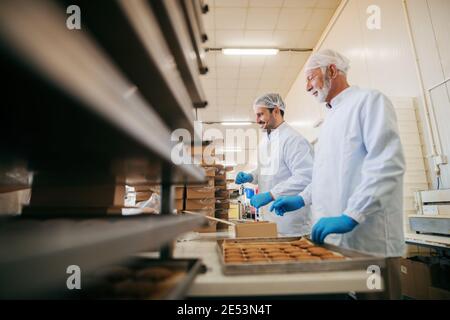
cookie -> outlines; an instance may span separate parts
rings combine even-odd
[[[241,252],[241,249],[235,248],[231,248],[227,249],[224,249],[224,252]]]
[[[246,258],[242,255],[229,255],[224,257],[226,261],[227,260],[239,259],[242,260]]]
[[[312,247],[307,250],[313,255],[320,256],[324,255],[328,255],[332,254],[331,251],[328,250],[324,248],[318,247]]]
[[[263,251],[268,254],[275,253],[281,253],[282,251],[278,249],[272,248],[273,249],[268,249]]]
[[[290,242],[291,245],[300,247],[302,246],[306,246],[310,247],[314,246],[311,242],[305,239],[300,239],[302,240],[298,240]]]
[[[306,257],[311,256],[311,254],[307,252],[296,252],[294,253],[295,252],[288,254],[293,257]]]
[[[289,256],[285,253],[279,252],[281,253],[271,253],[267,255],[272,258],[274,257],[278,257]]]
[[[245,252],[243,251],[226,251],[225,254],[242,254]]]

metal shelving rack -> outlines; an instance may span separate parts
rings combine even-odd
[[[199,216],[173,216],[172,183],[202,182],[205,174],[200,167],[192,165],[175,165],[171,159],[172,148],[179,142],[171,141],[171,131],[178,128],[188,129],[194,136],[193,115],[194,108],[203,107],[207,104],[199,79],[199,74],[207,71],[201,49],[202,35],[194,33],[191,26],[199,21],[189,21],[189,16],[183,13],[186,6],[199,12],[203,9],[200,1],[178,0],[161,1],[121,0],[108,2],[51,0],[27,1],[3,0],[0,4],[0,62],[6,82],[3,104],[0,115],[4,120],[0,129],[2,152],[0,163],[26,162],[30,170],[46,178],[35,181],[49,181],[48,176],[69,184],[71,178],[107,180],[117,176],[162,184],[162,215],[157,217],[131,217],[80,219],[65,218],[51,219],[26,219],[20,217],[0,220],[0,297],[19,297],[32,295],[58,287],[67,277],[65,265],[79,264],[86,273],[100,266],[120,260],[141,250],[160,250],[163,258],[171,257],[169,242],[179,234],[193,229],[203,224],[205,219]],[[70,5],[78,5],[81,9],[82,30],[72,30],[66,27],[68,15],[65,9]]]

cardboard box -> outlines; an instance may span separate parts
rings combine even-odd
[[[229,209],[230,207],[230,201],[228,200],[222,200],[218,199],[216,200],[215,201],[215,208],[218,209]]]
[[[228,215],[230,219],[239,219],[239,205],[236,203],[231,203],[230,205],[230,209],[228,211]]]
[[[208,177],[215,177],[215,173],[216,171],[214,166],[206,166],[202,168],[205,170],[205,176]]]
[[[175,198],[176,200],[180,200],[184,198],[184,187],[176,187],[175,190]]]
[[[199,199],[214,198],[215,196],[215,188],[213,187],[193,187],[189,186],[188,188],[187,186],[187,194],[186,198],[189,199]]]
[[[217,177],[216,175],[214,182],[215,182],[215,186],[226,186],[226,180],[222,179],[217,179]]]
[[[214,177],[206,177],[205,181],[202,183],[188,184],[188,186],[197,187],[202,187],[209,186],[213,187],[215,186],[215,182]]]
[[[189,211],[200,214],[206,216],[215,217],[215,210],[213,209],[203,209],[198,210],[189,210]]]
[[[213,146],[211,150],[211,147],[208,146],[200,150],[200,148],[196,149],[194,149],[192,153],[192,157],[194,162],[194,164],[198,164],[204,166],[215,166],[217,158],[215,154],[214,148]]]
[[[258,237],[262,238],[271,237],[278,237],[277,225],[273,222],[263,221],[256,222],[250,221],[238,221],[234,227],[229,227],[234,229],[236,239],[237,238],[243,238]]]
[[[429,287],[429,299],[434,300],[450,300],[450,291],[445,290],[440,288],[432,287],[433,286]]]
[[[227,220],[228,220],[229,217],[228,210],[215,210],[215,217],[220,219]]]
[[[215,210],[215,217],[219,219],[226,220],[228,221],[229,219],[228,210]],[[229,226],[228,224],[223,223],[219,222],[217,225],[217,230],[228,230]]]
[[[423,266],[419,265],[415,262],[409,259],[401,259],[400,267],[402,294],[404,296],[416,299],[427,299],[428,295],[428,288],[431,284],[431,279],[429,274],[427,270],[423,270]],[[422,274],[416,273],[421,271],[426,271]]]
[[[215,199],[213,198],[211,199],[186,199],[186,205],[185,210],[193,211],[200,210],[212,210],[214,209],[214,205]],[[177,199],[176,202],[176,209],[178,210],[182,210],[183,208],[183,199]]]
[[[148,185],[138,185],[134,186],[131,187],[134,187],[136,192],[145,192],[152,191],[150,186]]]
[[[220,189],[215,192],[215,197],[217,198],[224,199],[228,199],[230,194],[228,190]]]
[[[144,201],[149,200],[153,192],[149,191],[142,191],[140,192],[136,192],[136,202]]]
[[[186,209],[184,208],[183,207],[183,202],[186,200],[182,199],[176,199],[175,202],[175,206],[176,210],[180,211],[181,210]]]
[[[221,185],[215,185],[216,192],[220,190],[227,190],[227,185],[225,184]]]
[[[429,298],[429,287],[435,287],[443,289],[448,289],[449,285],[449,273],[448,266],[440,265],[438,257],[432,257],[419,256],[406,259],[401,259],[400,268],[402,290],[402,294],[407,297],[423,300]]]
[[[216,170],[215,175],[216,179],[222,179],[226,180],[226,170],[223,168],[220,169],[216,168]]]
[[[192,146],[191,147],[191,154],[194,155],[207,155],[214,156],[215,154],[215,146],[212,144],[207,144],[209,145],[196,146],[198,145]]]

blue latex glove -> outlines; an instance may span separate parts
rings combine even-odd
[[[235,182],[237,184],[241,184],[254,181],[253,180],[253,176],[250,174],[243,172],[239,172],[236,177]]]
[[[300,209],[305,206],[304,199],[300,196],[296,195],[298,196],[283,196],[279,198],[271,205],[270,210],[272,213],[275,209],[275,213],[279,216],[283,216],[287,211],[292,211]]]
[[[338,217],[330,217],[322,218],[313,226],[312,233],[312,241],[321,245],[324,241],[327,235],[332,234],[340,234],[349,232],[353,230],[358,224],[355,220],[344,214]]]
[[[267,193],[262,193],[254,195],[251,199],[250,202],[250,204],[254,207],[258,209],[261,207],[266,205],[274,200],[270,192],[265,192]]]

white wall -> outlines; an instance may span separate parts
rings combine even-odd
[[[400,0],[350,0],[347,4],[320,48],[332,48],[347,56],[351,61],[351,70],[349,74],[349,82],[358,86],[376,88],[389,96],[400,97],[418,97],[420,93],[412,55]],[[305,92],[305,82],[302,70],[285,99],[289,109],[286,118],[289,122],[300,123],[296,127],[308,137],[313,137],[315,132],[310,125],[322,116],[324,107],[316,103],[314,99]],[[368,16],[366,12],[367,6],[377,4],[381,9],[381,30],[368,30],[365,23]]]
[[[425,125],[425,109],[421,98],[423,93],[420,88],[413,51],[410,43],[406,21],[401,0],[349,0],[319,48],[331,48],[339,51],[348,57],[352,62],[349,78],[350,83],[365,87],[376,88],[392,98],[397,97],[414,98],[419,117],[419,130],[425,145],[425,156],[431,155],[431,143]],[[418,51],[418,57],[426,89],[450,77],[450,0],[407,0],[408,10],[410,15],[414,38]],[[318,104],[305,91],[305,82],[302,70],[285,99],[289,110],[285,119],[294,124],[296,128],[311,141],[316,137],[319,129],[314,129],[311,125],[323,116],[324,107]],[[450,128],[447,123],[450,118],[450,84],[443,86],[434,91],[432,96],[437,120],[437,130],[435,134],[441,138],[444,154],[450,156]],[[378,5],[381,9],[381,30],[369,30],[366,25],[366,21],[369,16],[366,11],[369,5]],[[442,185],[450,189],[450,170],[448,165],[442,167]],[[435,188],[436,182],[432,161],[428,162],[427,173]]]
[[[450,77],[450,1],[446,0],[407,0],[406,3],[411,22],[414,41],[425,91]],[[436,141],[438,150],[442,146],[442,152],[448,156],[450,155],[450,127],[447,122],[450,118],[450,82],[431,91],[431,95],[425,95],[432,110],[436,116],[436,122],[432,122],[434,136],[440,139],[442,142]],[[450,169],[448,164],[442,167],[442,182],[441,186],[445,188],[450,188]],[[434,187],[436,187],[436,179],[433,173],[433,168],[429,167]],[[427,138],[427,153],[431,154],[431,143]],[[424,110],[422,107],[420,114],[421,118],[424,119]]]

